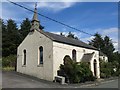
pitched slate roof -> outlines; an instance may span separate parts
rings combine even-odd
[[[98,49],[81,41],[79,40],[74,39],[70,38],[60,35],[55,34],[48,32],[46,32],[41,30],[38,32],[40,32],[48,37],[52,40],[58,42],[71,45],[85,48],[91,49],[98,50]]]
[[[84,54],[81,60],[81,62],[90,62],[90,61],[92,58],[94,53],[88,53]]]

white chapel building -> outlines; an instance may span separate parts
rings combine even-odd
[[[92,74],[98,78],[100,78],[100,74],[99,57],[99,50],[94,47],[87,44],[79,40],[77,40],[69,38],[59,35],[44,31],[40,29],[39,30],[40,23],[37,17],[37,8],[35,8],[33,19],[32,18],[31,25],[32,25],[29,33],[23,41],[19,46],[17,50],[17,72],[37,77],[41,79],[52,81],[56,78],[54,77],[57,76],[57,71],[59,70],[60,64],[63,64],[63,60],[66,55],[68,55],[77,62],[89,62],[90,64],[91,71],[94,73]]]

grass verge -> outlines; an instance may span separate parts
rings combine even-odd
[[[15,69],[15,67],[2,67],[2,70],[5,71],[14,71]]]

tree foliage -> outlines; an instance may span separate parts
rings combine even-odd
[[[115,60],[114,61],[112,66],[115,68],[116,68],[116,73],[115,73],[118,77],[120,74],[120,53],[118,52],[114,52],[111,58],[113,59],[111,60]]]
[[[120,53],[116,52],[114,52],[115,49],[111,39],[109,39],[111,38],[107,36],[103,37],[99,34],[97,33],[96,33],[94,38],[88,43],[91,45],[92,45],[97,48],[102,52],[108,56],[108,61],[110,62],[105,63],[107,62],[101,62],[100,65],[101,77],[105,77],[103,78],[108,77],[116,75],[119,76],[120,74]],[[116,72],[114,72],[114,69],[116,69]]]
[[[73,39],[79,40],[79,39],[76,35],[71,32],[68,32],[68,35],[66,35],[61,32],[60,35],[66,37]]]
[[[15,67],[16,60],[16,58],[17,60],[16,55],[8,55],[10,56],[4,57],[2,59],[2,67]]]
[[[104,46],[104,40],[103,40],[101,35],[97,33],[93,36],[95,36],[95,38],[92,38],[94,39],[90,41],[89,44],[97,48],[102,51]]]
[[[113,69],[114,67],[111,62],[101,62],[100,64],[100,68],[101,76],[100,74],[101,78],[109,78],[110,77],[115,73]]]
[[[7,21],[7,25],[4,25],[4,22],[2,28],[3,28],[2,31],[2,56],[5,57],[10,55],[11,54],[16,54],[17,52],[17,48],[20,43],[20,39],[21,39],[19,35],[18,29],[16,24],[14,20],[10,19]]]
[[[108,56],[108,60],[112,62],[113,61],[112,56],[113,58],[113,53],[115,49],[113,45],[112,40],[107,36],[105,36],[104,39],[104,46],[102,52],[103,50],[103,54],[104,53]]]
[[[22,39],[21,40],[22,42],[23,40],[28,34],[30,30],[31,26],[31,22],[27,17],[25,20],[24,19],[22,23],[21,23],[19,32]],[[41,29],[45,29],[44,28],[41,24],[39,28]]]
[[[67,36],[69,38],[75,39],[78,40],[78,37],[76,36],[74,36],[76,35],[71,32],[69,32]]]
[[[31,23],[29,19],[27,17],[25,20],[24,19],[22,23],[21,23],[19,32],[20,32],[22,39],[23,40],[27,35],[28,34],[31,27]]]
[[[112,56],[115,49],[111,39],[109,38],[111,37],[105,36],[104,38],[99,34],[97,33],[93,36],[95,36],[90,42],[89,40],[89,44],[97,48],[102,52],[108,56],[108,60],[111,61],[112,61]]]
[[[2,57],[2,29],[4,29],[3,27],[5,27],[5,26],[3,26],[4,25],[4,23],[2,19],[0,19],[0,59]],[[3,26],[3,27],[2,26]]]

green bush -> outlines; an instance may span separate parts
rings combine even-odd
[[[100,74],[101,78],[108,78],[112,76],[114,76],[115,73],[113,69],[114,69],[114,64],[110,62],[101,62],[100,64],[100,68],[101,76]]]
[[[118,67],[117,70],[115,74],[115,76],[120,76],[120,69]]]
[[[71,56],[65,56],[64,61],[64,65],[61,65],[60,68],[58,75],[63,76],[68,79],[70,83],[78,83],[88,81],[94,81],[95,79],[95,78],[92,73],[90,69],[88,64],[86,63],[77,63],[73,61],[70,57]]]
[[[16,57],[16,55],[9,55],[11,56],[3,57],[2,60],[2,67],[15,67]]]
[[[2,70],[5,71],[14,71],[15,69],[15,67],[3,67]]]

